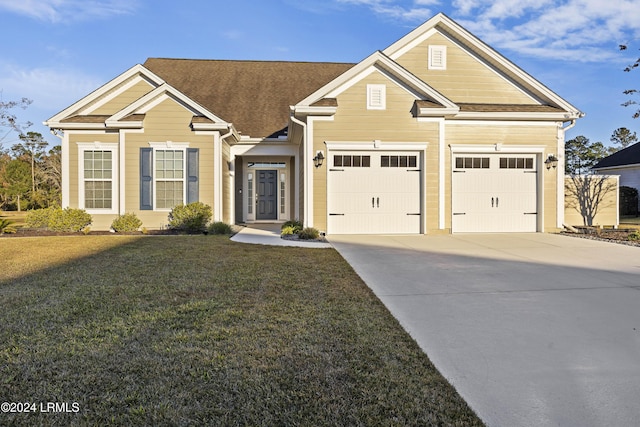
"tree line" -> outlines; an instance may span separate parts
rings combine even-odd
[[[49,149],[48,144],[40,133],[25,131],[32,123],[19,121],[14,109],[26,109],[32,101],[24,97],[19,101],[3,101],[0,97],[0,165],[0,210],[17,210],[42,208],[61,204],[61,146],[55,146]],[[8,136],[18,134],[18,141],[7,148]]]

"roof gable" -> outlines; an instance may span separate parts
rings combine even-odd
[[[388,79],[404,88],[415,96],[417,100],[428,101],[435,106],[444,114],[458,112],[458,108],[453,102],[392,60],[381,52],[377,51],[361,62],[337,78],[320,88],[296,105],[296,109],[303,110],[307,107],[317,105],[321,100],[326,98],[331,99],[335,98],[348,89],[371,74],[377,72],[385,75]]]
[[[437,35],[443,37],[451,43],[463,50],[473,59],[483,64],[495,74],[496,78],[501,78],[509,82],[511,86],[523,95],[531,98],[531,104],[545,104],[561,109],[567,113],[566,119],[574,119],[583,115],[579,110],[479,39],[441,12],[385,49],[383,53],[393,60],[401,62],[401,57],[425,43],[428,39]],[[453,101],[458,102],[476,103],[485,101],[459,99],[449,96]],[[414,70],[410,70],[422,78],[429,79]],[[433,86],[443,92],[445,91],[434,83]],[[517,103],[526,103],[523,98]],[[427,57],[424,61],[426,69]]]
[[[636,143],[611,155],[606,157],[596,164],[592,169],[600,169],[634,165],[640,165],[640,143]]]
[[[126,93],[132,91],[140,95],[146,91],[142,88],[147,85],[150,91],[164,83],[162,79],[141,65],[137,64],[102,86],[44,122],[44,124],[51,127],[55,127],[59,126],[63,123],[68,123],[72,117],[83,117],[82,122],[87,123],[95,121],[86,117],[109,116],[118,111],[113,111],[116,107],[108,108],[109,103],[118,104],[121,108],[124,103],[128,104],[132,97]],[[128,101],[119,102],[114,102],[118,97],[127,98]],[[138,85],[138,90],[131,90]]]

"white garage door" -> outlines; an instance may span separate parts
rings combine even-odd
[[[538,220],[537,167],[536,155],[468,155],[454,154],[454,160],[452,182],[452,232],[536,232]]]
[[[328,234],[397,234],[420,233],[422,220],[421,195],[422,160],[419,152],[334,152],[329,154],[327,203],[328,211]]]

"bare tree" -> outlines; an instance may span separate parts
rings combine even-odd
[[[630,72],[636,68],[640,67],[640,57],[624,69],[625,72]],[[640,92],[638,89],[628,89],[622,92],[626,95],[630,95],[634,96],[639,94]],[[622,104],[625,107],[634,105],[638,105],[638,101],[631,99]],[[633,114],[632,118],[636,118],[640,117],[640,108]],[[628,49],[628,45],[619,45],[619,50],[623,51]]]
[[[16,132],[18,135],[23,134],[23,129],[26,129],[33,124],[30,122],[20,123],[17,117],[12,110],[16,108],[26,109],[33,101],[27,98],[23,98],[19,101],[3,101],[1,96],[2,92],[0,90],[0,128],[6,128],[6,133],[4,130],[0,130],[0,147],[11,132]]]

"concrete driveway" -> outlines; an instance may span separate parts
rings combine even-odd
[[[331,236],[330,241],[421,346],[434,364],[489,426],[637,426],[640,419],[640,248],[549,234],[466,234],[435,236]]]

